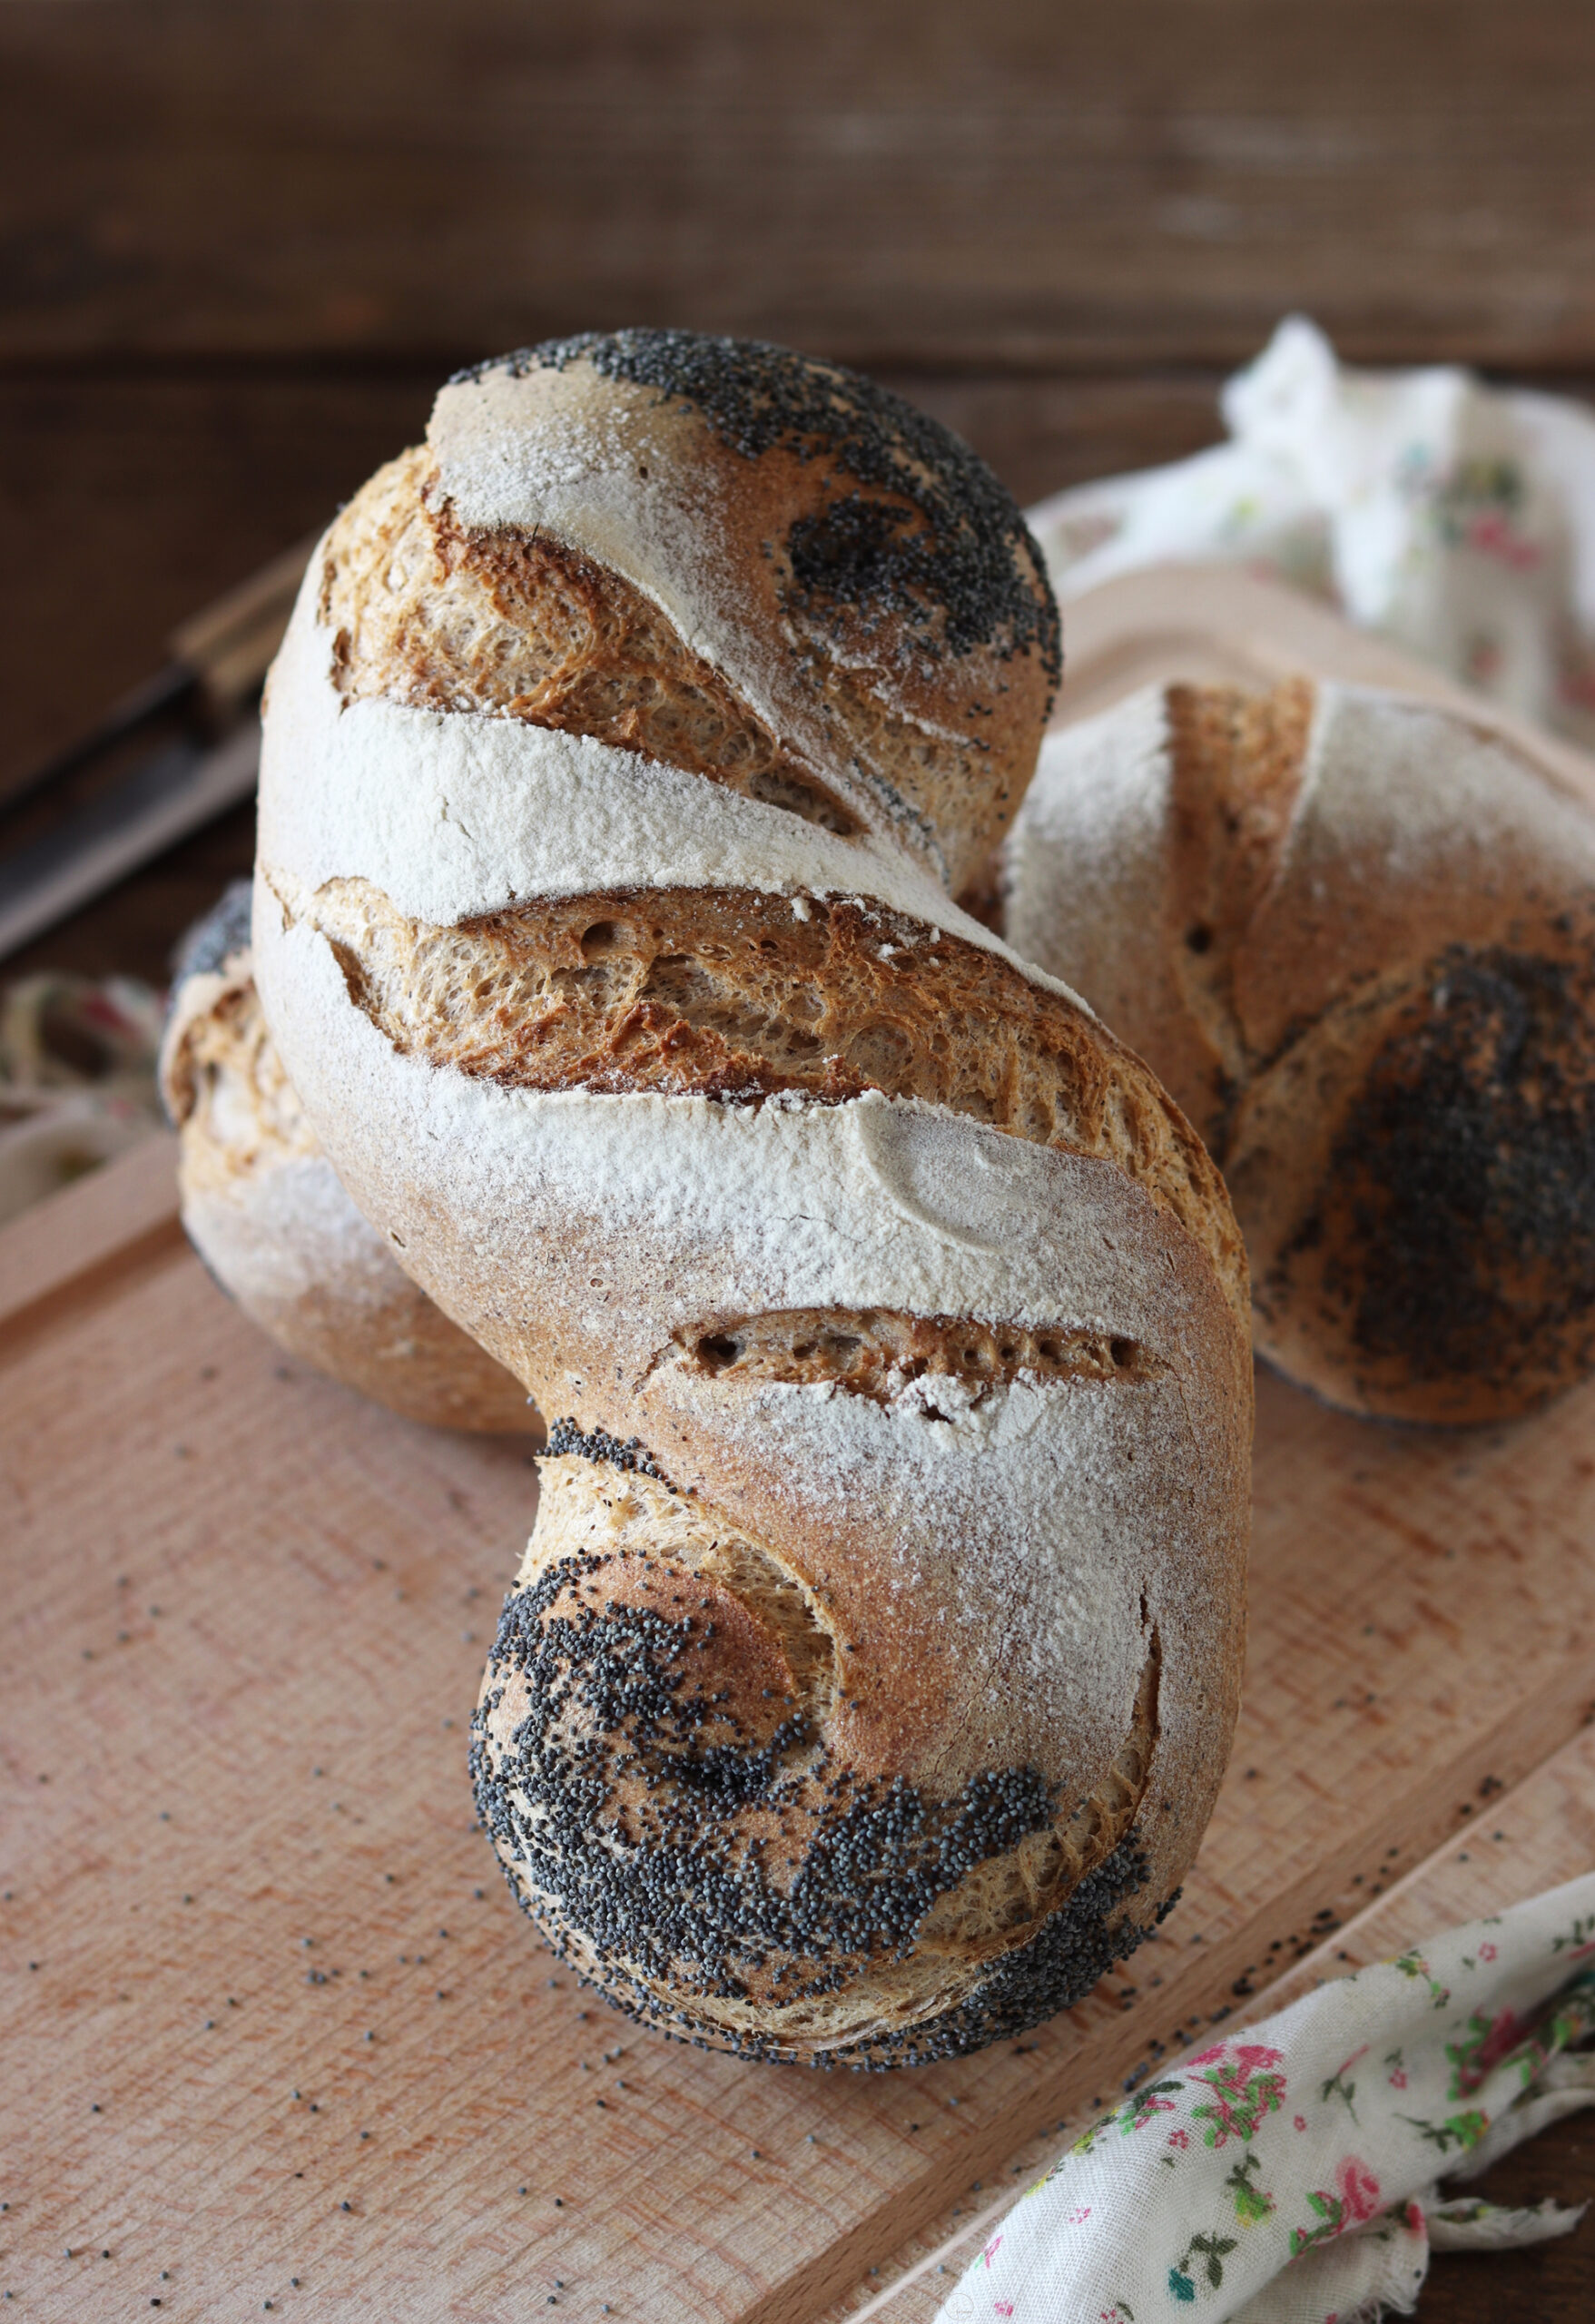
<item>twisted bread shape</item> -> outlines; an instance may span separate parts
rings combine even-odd
[[[1147,1071],[1065,990],[1024,964],[950,901],[1007,823],[1028,775],[1057,674],[1056,616],[1018,512],[962,446],[866,381],[772,349],[632,332],[535,350],[448,388],[426,448],[375,478],[327,537],[271,684],[255,929],[260,990],[296,1087],[344,1182],[409,1269],[553,1415],[536,1529],[489,1660],[472,1744],[478,1807],[515,1890],[566,1957],[621,2005],[672,2034],[756,2055],[901,2063],[975,2046],[1072,2002],[1166,1910],[1205,1824],[1236,1715],[1251,1429],[1244,1256],[1207,1155]]]

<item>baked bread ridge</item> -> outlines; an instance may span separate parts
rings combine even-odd
[[[1219,688],[1151,688],[1047,743],[1036,786],[1003,852],[1003,925],[1011,941],[1076,980],[1167,1084],[1224,1167],[1251,1256],[1255,1346],[1289,1375],[1348,1410],[1462,1425],[1530,1411],[1595,1366],[1595,1224],[1589,1159],[1595,1136],[1595,813],[1483,722],[1373,689],[1296,679],[1264,696]]]
[[[541,1425],[519,1383],[452,1322],[398,1266],[390,1246],[354,1207],[310,1128],[273,1046],[254,987],[245,915],[242,943],[219,950],[213,966],[193,967],[178,978],[162,1040],[159,1069],[163,1102],[180,1137],[179,1186],[183,1227],[210,1272],[251,1318],[290,1354],[413,1420],[480,1433],[537,1433]]]
[[[1177,1108],[1076,999],[955,908],[910,851],[867,827],[852,838],[701,768],[669,768],[610,740],[489,710],[389,698],[337,560],[302,596],[271,685],[254,931],[261,995],[307,1110],[362,1211],[556,1419],[546,1497],[488,1669],[474,1738],[479,1807],[525,1904],[610,1998],[682,2035],[752,2053],[878,2063],[950,2053],[1059,2008],[1155,1921],[1191,1859],[1226,1757],[1238,1692],[1251,1425],[1243,1256],[1220,1181]],[[901,997],[932,976],[955,1003],[943,1021]],[[401,698],[416,669],[407,645],[389,673]],[[842,1913],[840,1866],[862,1900]]]
[[[1007,825],[1034,768],[1035,742],[1061,675],[1060,628],[1040,553],[1010,497],[956,435],[874,382],[838,366],[763,344],[641,329],[545,343],[460,375],[438,395],[427,438],[453,519],[481,537],[540,529],[649,597],[790,754],[842,795],[864,824],[917,855],[956,891]]]
[[[1250,1403],[1245,1339],[1207,1258],[1117,1163],[1038,1146],[932,1108],[871,1094],[832,1105],[524,1089],[400,1054],[348,996],[341,969],[317,930],[297,922],[269,941],[271,990],[288,986],[320,1024],[303,1083],[310,1107],[338,1098],[335,1159],[369,1216],[399,1239],[419,1281],[446,1283],[457,1315],[586,1441],[631,1444],[718,1530],[734,1531],[826,1608],[846,1645],[850,1699],[833,1707],[818,1739],[861,1783],[894,1781],[939,1804],[1026,1769],[1063,1824],[1104,1784],[1127,1734],[1154,1640],[1160,1673],[1156,1743],[1128,1839],[1140,1871],[1117,1936],[1143,1935],[1188,1866],[1222,1769],[1238,1696]],[[783,1320],[815,1316],[843,1340],[901,1319],[946,1319],[949,1336],[971,1315],[988,1321],[972,1364],[899,1364],[881,1400],[780,1357]],[[912,2025],[866,2016],[840,2045],[862,2056],[923,2057],[1005,2027],[944,1964],[927,1963]],[[714,2016],[714,1981],[751,1966],[679,1959],[675,2028],[755,2053],[807,2056],[839,2047],[835,2014],[812,2036],[751,2032]],[[502,1633],[484,1695],[478,1800],[500,1842],[517,1748],[492,1699],[513,1674],[515,1638]],[[553,1916],[539,1888],[545,1928],[613,1994],[636,2004],[635,1971]],[[689,1639],[664,1658],[690,1705],[713,1699],[736,1674],[699,1658]],[[702,1815],[707,1856],[759,1837],[758,1800],[730,1817]],[[984,1966],[1000,1982],[1027,1942],[1049,1955],[1046,1929],[1068,1894]],[[1001,1345],[1022,1334],[1055,1344],[1055,1366],[1000,1364]],[[1063,2005],[1056,1984],[1019,1984],[1038,2015]],[[763,1332],[776,1361],[742,1364],[736,1341]],[[1068,1366],[1071,1334],[1120,1357]],[[746,1758],[768,1743],[740,1694]],[[861,2010],[871,1991],[863,1961],[850,1965]],[[582,1862],[565,1831],[572,1882]]]
[[[844,1761],[821,1738],[852,1670],[834,1602],[665,1482],[635,1446],[565,1429],[542,1468],[546,1508],[500,1630],[475,1746],[480,1808],[512,1886],[584,1973],[621,1990],[633,2012],[665,2032],[701,2041],[704,2024],[744,2054],[913,2063],[1023,2026],[1078,1997],[1139,1933],[1119,1908],[1151,1869],[1130,1831],[1157,1740],[1160,1660],[1152,1635],[1126,1738],[1097,1792],[1059,1818],[1031,1770],[978,1778],[950,1800]],[[584,1690],[653,1684],[652,1715],[640,1736],[611,1735],[601,1826],[571,1832],[562,1807],[557,1734],[577,1667]],[[743,1850],[705,1846],[702,1797],[715,1780],[742,1826]],[[658,1777],[687,1748],[706,1777],[684,1817],[681,1792]],[[711,1657],[715,1685],[682,1701],[668,1683],[682,1663]],[[581,1642],[582,1661],[564,1664],[549,1636],[563,1616]],[[733,1925],[704,1890],[732,1884],[741,1906]],[[690,2009],[681,2006],[683,1955],[700,1971]],[[606,1620],[583,1601],[603,1578]],[[756,1787],[746,1780],[753,1751],[768,1762]],[[1014,1926],[1036,1932],[1015,1949]]]

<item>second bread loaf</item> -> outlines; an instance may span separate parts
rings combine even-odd
[[[1052,738],[1002,859],[1003,926],[1015,947],[1080,989],[1163,1078],[1221,1161],[1248,1245],[1257,1348],[1294,1378],[1352,1410],[1413,1420],[1473,1423],[1519,1414],[1585,1375],[1595,1363],[1595,812],[1516,747],[1450,711],[1371,689],[1301,679],[1265,694],[1181,685],[1148,690]]]

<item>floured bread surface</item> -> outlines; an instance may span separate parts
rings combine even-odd
[[[1228,1750],[1241,1668],[1251,1412],[1245,1256],[1220,1179],[1177,1108],[1082,1003],[953,906],[940,882],[1004,821],[1041,732],[1051,632],[1012,524],[986,521],[955,459],[845,375],[760,350],[643,334],[534,352],[445,392],[423,456],[354,504],[301,599],[272,684],[263,767],[254,958],[271,1029],[338,1176],[412,1275],[531,1391],[553,1422],[537,1523],[487,1672],[473,1738],[478,1806],[517,1896],[582,1974],[652,2024],[746,2054],[881,2065],[954,2053],[1065,2007],[1157,1921],[1192,1859]],[[935,743],[892,758],[891,720]]]
[[[399,914],[367,882],[328,882],[308,911],[333,950],[353,1000],[399,1050],[507,1087],[616,1092],[650,1088],[745,1102],[777,1097],[835,1103],[873,1090],[940,1106],[1037,1142],[1114,1157],[1203,1245],[1236,1306],[1245,1301],[1245,1260],[1211,1158],[1149,1072],[1071,1001],[1030,981],[1013,962],[868,898],[796,900],[709,888],[635,891],[541,901],[440,930]]]
[[[959,438],[870,380],[778,349],[641,330],[533,348],[452,383],[438,399],[426,448],[379,473],[329,536],[320,586],[347,695],[502,715],[601,738],[725,783],[837,830],[884,833],[955,890],[989,854],[1019,803],[1061,668],[1058,621],[1038,550],[1011,499]]]
[[[162,1046],[162,1081],[167,1109],[180,1131],[180,1188],[184,1228],[212,1274],[251,1317],[290,1354],[412,1419],[478,1432],[519,1433],[536,1429],[537,1418],[519,1383],[446,1316],[399,1267],[385,1239],[361,1217],[334,1173],[288,1080],[260,1009],[247,947],[186,978],[179,988]]]
[[[1295,681],[1265,696],[1181,686],[1138,696],[1048,743],[1037,785],[1005,852],[1005,930],[1011,942],[1081,987],[1184,1104],[1223,1165],[1248,1243],[1257,1346],[1292,1375],[1350,1408],[1413,1419],[1477,1423],[1528,1410],[1595,1364],[1595,814],[1511,748],[1449,713],[1367,690]]]
[[[859,817],[775,736],[704,656],[694,654],[643,591],[551,534],[461,526],[441,491],[433,458],[414,449],[379,472],[338,520],[325,547],[321,620],[333,633],[337,687],[343,701],[385,700],[438,712],[478,711],[593,737],[711,778],[850,836],[861,828]]]

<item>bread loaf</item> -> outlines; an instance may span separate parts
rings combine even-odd
[[[519,1383],[446,1316],[400,1270],[388,1245],[353,1206],[311,1130],[271,1040],[254,988],[248,933],[249,886],[241,881],[192,934],[176,980],[161,1053],[162,1096],[180,1138],[180,1192],[184,1228],[214,1277],[287,1353],[412,1419],[478,1432],[525,1433],[537,1428],[537,1417]]]
[[[478,1807],[517,1896],[579,1972],[649,2024],[746,2054],[881,2065],[949,2054],[1022,2027],[1075,2000],[1166,1911],[1199,1840],[1229,1743],[1241,1658],[1251,1415],[1243,1251],[1217,1173],[1153,1077],[1062,987],[1019,960],[949,897],[1005,828],[1029,771],[1058,670],[1057,615],[1018,511],[957,439],[863,379],[776,349],[634,331],[536,349],[450,384],[426,445],[379,474],[333,526],[313,564],[270,685],[255,919],[256,970],[272,1033],[340,1176],[414,1275],[532,1392],[552,1420],[536,1528],[489,1660],[473,1735]]]
[[[1292,1377],[1350,1410],[1412,1420],[1476,1423],[1521,1413],[1586,1374],[1595,1360],[1595,813],[1501,737],[1446,710],[1373,690],[1302,679],[1264,694],[1182,685],[1147,691],[1048,741],[1036,783],[1003,852],[1003,926],[1015,947],[1077,985],[1161,1077],[1221,1161],[1248,1245],[1256,1347]]]

